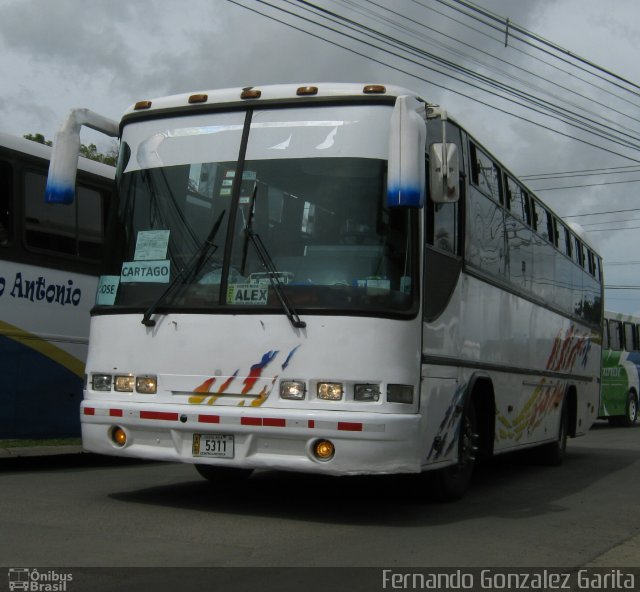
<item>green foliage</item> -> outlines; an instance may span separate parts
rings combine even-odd
[[[116,166],[118,154],[117,147],[114,142],[113,147],[105,154],[98,152],[95,144],[89,144],[88,146],[83,144],[80,145],[80,155],[86,158],[112,166]],[[40,133],[34,134],[25,134],[23,137],[41,144],[52,146],[52,141],[45,139],[44,135]]]
[[[26,139],[42,144],[49,146],[52,146],[52,141],[48,140],[45,140],[45,138],[43,134],[37,133],[35,134],[25,134],[23,137]]]

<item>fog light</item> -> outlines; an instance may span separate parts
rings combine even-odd
[[[154,376],[137,376],[136,379],[136,391],[141,394],[155,394],[157,391],[157,378]]]
[[[284,399],[295,400],[301,400],[305,398],[306,388],[304,381],[292,380],[287,380],[285,381],[281,381],[280,386],[280,397]]]
[[[319,460],[323,461],[327,461],[333,458],[335,452],[335,448],[332,442],[325,440],[319,440],[314,443],[313,450],[315,457]]]
[[[114,379],[114,390],[120,392],[133,392],[135,380],[133,376],[129,375],[116,375]]]
[[[330,400],[341,400],[343,395],[343,385],[340,383],[327,383],[318,383],[317,390],[317,396],[319,399]]]
[[[367,402],[372,402],[379,401],[380,397],[380,386],[377,384],[356,384],[354,387],[354,400],[358,401]]]
[[[92,374],[92,389],[98,391],[111,391],[112,379],[112,375],[108,374]]]
[[[117,446],[122,447],[127,443],[127,437],[125,432],[122,428],[118,427],[113,427],[111,434],[111,439]]]
[[[414,399],[413,390],[413,386],[409,385],[389,384],[387,388],[387,402],[395,402],[408,404],[412,404]]]

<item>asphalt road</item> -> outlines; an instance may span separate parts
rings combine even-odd
[[[465,499],[446,505],[426,501],[424,480],[416,476],[330,478],[277,472],[257,472],[245,483],[214,486],[200,478],[191,465],[136,462],[84,454],[0,459],[0,565],[7,567],[30,566],[63,568],[100,567],[301,567],[343,566],[472,568],[617,566],[640,567],[640,426],[625,429],[598,422],[585,437],[570,441],[564,466],[553,468],[541,466],[528,454],[512,454],[494,459],[479,471]]]

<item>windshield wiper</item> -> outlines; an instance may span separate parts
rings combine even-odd
[[[261,238],[252,228],[253,216],[253,209],[258,185],[256,181],[254,186],[249,206],[248,215],[248,220],[245,224],[245,236],[250,239],[267,273],[268,278],[281,305],[287,317],[294,328],[306,328],[306,322],[302,321],[288,299],[278,276],[278,271]],[[246,245],[244,248],[242,267],[246,266]]]
[[[218,217],[213,226],[207,238],[201,247],[188,262],[174,277],[167,287],[153,303],[149,307],[143,315],[142,324],[148,327],[152,327],[156,325],[156,321],[150,318],[160,304],[178,283],[181,278],[185,277],[184,284],[187,277],[196,277],[201,268],[218,248],[213,242],[222,222],[226,210],[223,210]]]

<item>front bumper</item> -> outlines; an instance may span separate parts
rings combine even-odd
[[[81,407],[83,447],[90,452],[130,457],[256,469],[271,469],[339,475],[364,474],[413,473],[420,471],[425,449],[420,437],[420,416],[416,414],[398,414],[274,409],[226,407],[205,410],[183,405],[127,403],[84,400]],[[234,435],[234,455],[233,459],[192,456],[193,434]],[[313,444],[320,439],[330,440],[335,445],[335,454],[330,461],[317,460],[312,451]],[[110,436],[115,427],[123,428],[127,436],[127,444],[118,447]]]

